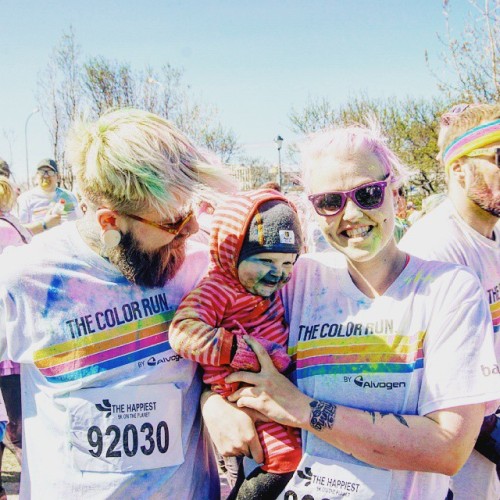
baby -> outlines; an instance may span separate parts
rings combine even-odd
[[[178,309],[170,327],[169,337],[172,348],[182,356],[200,363],[204,370],[204,382],[210,385],[212,390],[226,397],[238,388],[238,384],[226,384],[225,379],[230,373],[240,370],[259,371],[260,367],[255,354],[242,337],[246,334],[255,337],[266,349],[278,370],[283,373],[291,363],[287,353],[288,329],[284,319],[284,309],[278,291],[289,281],[293,266],[302,248],[302,236],[299,219],[296,210],[285,197],[276,191],[263,189],[242,193],[229,198],[215,210],[210,243],[211,262],[209,270],[197,288],[185,297]],[[297,429],[289,428],[275,422],[257,423],[257,430],[264,453],[264,464],[252,472],[241,487],[246,496],[253,498],[275,498],[290,479],[301,458],[300,434]]]

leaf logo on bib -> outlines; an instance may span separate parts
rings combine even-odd
[[[305,484],[305,486],[308,486],[310,484],[312,477],[312,472],[310,467],[305,467],[304,471],[301,470],[297,470],[297,474],[301,479],[305,479],[308,480]]]
[[[109,400],[110,399],[103,399],[102,402],[102,404],[99,403],[95,404],[96,408],[100,411],[103,412],[107,412],[106,417],[110,417],[111,415],[111,404]]]

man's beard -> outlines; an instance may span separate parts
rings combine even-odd
[[[107,256],[110,262],[120,270],[127,280],[140,286],[153,287],[162,286],[175,275],[185,258],[185,252],[186,246],[185,241],[178,242],[174,239],[172,243],[164,246],[155,251],[149,252],[140,249],[138,241],[129,233],[125,233],[117,247],[107,251]]]
[[[482,209],[494,216],[500,218],[500,192],[496,192],[485,182],[484,177],[481,173],[474,171],[471,184],[467,191],[467,196],[477,205]]]

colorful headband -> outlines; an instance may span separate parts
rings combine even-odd
[[[443,157],[444,166],[446,171],[453,162],[462,157],[479,148],[486,146],[495,142],[500,141],[500,119],[483,124],[469,130],[452,142],[445,151]]]

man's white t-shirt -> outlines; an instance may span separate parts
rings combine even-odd
[[[471,268],[478,277],[486,293],[492,317],[498,356],[500,357],[500,228],[498,223],[494,230],[494,240],[485,237],[468,225],[458,214],[449,199],[411,226],[398,245],[402,250],[424,259],[429,259],[460,264]]]
[[[491,374],[490,368],[495,365],[491,322],[486,301],[477,279],[468,269],[446,263],[428,262],[412,257],[402,273],[382,296],[372,299],[364,295],[352,282],[342,255],[333,253],[302,255],[295,266],[292,279],[282,292],[290,328],[289,351],[295,363],[295,381],[302,391],[314,398],[359,409],[407,415],[425,415],[431,412],[461,405],[489,402],[488,411],[493,411],[500,396],[499,376]],[[448,491],[449,477],[439,474],[395,470],[389,471],[390,499],[444,499]],[[310,455],[357,466],[370,467],[306,431],[303,435],[303,451]],[[433,452],[429,442],[429,453]]]
[[[24,440],[21,493],[22,498],[210,498],[218,493],[218,476],[202,432],[199,407],[201,380],[195,363],[180,358],[170,347],[168,339],[169,323],[183,296],[195,286],[206,270],[209,259],[204,247],[199,250],[189,243],[186,261],[174,278],[163,287],[148,288],[131,285],[117,269],[90,249],[81,238],[73,221],[36,237],[28,246],[7,249],[0,257],[0,350],[4,356],[21,364]]]
[[[82,216],[76,196],[72,193],[62,188],[58,187],[52,192],[48,193],[38,186],[23,193],[18,197],[17,204],[17,211],[19,219],[23,224],[42,221],[50,210],[62,199],[64,202],[64,209],[62,216],[62,220],[75,220]]]
[[[409,253],[427,259],[458,263],[466,266],[476,273],[487,296],[493,323],[497,360],[500,359],[500,227],[494,228],[494,240],[485,237],[468,225],[456,211],[451,201],[447,199],[443,203],[413,225],[408,231],[399,244],[400,248]],[[472,498],[476,500],[498,500],[500,496],[500,482],[498,478],[495,465],[474,449],[471,456],[459,473],[452,478],[452,488],[455,500],[468,500]]]

